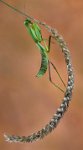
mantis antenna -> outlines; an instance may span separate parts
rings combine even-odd
[[[19,10],[8,4],[2,0],[0,0],[2,3],[9,7],[17,12],[18,12],[22,15],[29,18],[32,21],[36,22],[36,23],[41,25],[45,27],[46,29],[56,41],[60,47],[62,52],[64,55],[65,62],[67,67],[68,79],[65,93],[59,108],[57,110],[50,121],[40,130],[35,133],[32,134],[26,137],[27,136],[23,136],[9,135],[4,135],[4,136],[6,140],[6,141],[11,142],[31,142],[36,141],[43,138],[55,129],[58,124],[60,120],[66,111],[69,106],[69,103],[72,97],[72,92],[74,84],[74,77],[72,65],[71,61],[70,52],[62,36],[58,33],[56,29],[55,29],[50,26],[49,26],[45,23],[35,19],[22,12]],[[54,67],[53,64],[52,66]]]

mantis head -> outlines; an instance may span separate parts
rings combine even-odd
[[[31,24],[32,24],[31,20],[28,18],[24,21],[24,25],[27,26]]]

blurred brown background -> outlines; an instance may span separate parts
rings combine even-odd
[[[46,80],[47,74],[41,79],[34,78],[39,68],[40,64],[40,56],[39,52],[31,38],[27,33],[25,28],[23,22],[25,18],[4,5],[0,2],[0,149],[3,150],[65,150],[83,150],[83,99],[82,101],[83,93],[83,32],[83,0],[22,0],[15,1],[9,0],[5,1],[15,6],[19,9],[40,20],[45,22],[58,30],[60,34],[62,34],[68,45],[71,52],[72,60],[74,68],[75,78],[75,85],[71,104],[69,109],[55,130],[43,140],[29,144],[11,144],[4,141],[3,135],[6,131],[6,133],[21,135],[28,135],[42,128],[50,119],[60,104],[63,95],[56,89]],[[58,46],[54,46],[56,47],[56,53],[52,52],[51,56],[54,62],[56,57],[56,64],[62,74],[64,79],[66,76],[66,72],[62,54],[59,53]],[[56,78],[56,73],[54,77]]]

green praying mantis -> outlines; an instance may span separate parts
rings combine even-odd
[[[31,36],[33,40],[36,44],[39,49],[41,54],[41,59],[42,57],[41,61],[41,65],[39,70],[36,76],[37,77],[42,77],[46,72],[48,68],[49,74],[49,81],[56,87],[61,91],[64,93],[64,90],[62,89],[52,81],[50,67],[51,64],[52,66],[58,75],[64,86],[66,87],[66,86],[60,75],[58,71],[54,65],[49,59],[48,56],[49,51],[50,53],[51,38],[53,36],[49,36],[48,42],[48,46],[46,43],[46,38],[45,40],[42,36],[41,29],[37,23],[35,22],[30,22],[32,21],[28,18],[24,21],[24,25],[25,25],[28,32]]]

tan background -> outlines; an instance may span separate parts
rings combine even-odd
[[[8,8],[0,2],[0,149],[3,150],[79,150],[83,150],[83,93],[83,32],[83,1],[81,0],[23,0],[14,1],[10,0],[6,0],[6,1],[20,9],[28,13],[36,18],[41,20],[54,27],[63,35],[69,47],[71,52],[74,69],[75,77],[75,84],[73,96],[72,101],[70,107],[68,111],[65,115],[56,129],[48,136],[43,140],[30,144],[12,144],[5,142],[3,136],[4,132],[13,134],[22,135],[27,135],[42,128],[50,119],[54,112],[61,102],[62,94],[50,84],[46,79],[47,75],[40,79],[36,79],[35,76],[39,68],[40,62],[40,56],[39,52],[34,43],[30,37],[27,33],[25,28],[23,24],[25,17],[22,16]],[[56,64],[62,74],[64,79],[66,75],[65,72],[65,67],[63,57],[57,48],[56,53],[54,51],[51,55],[54,62],[56,57]],[[58,48],[57,46],[54,47]]]

